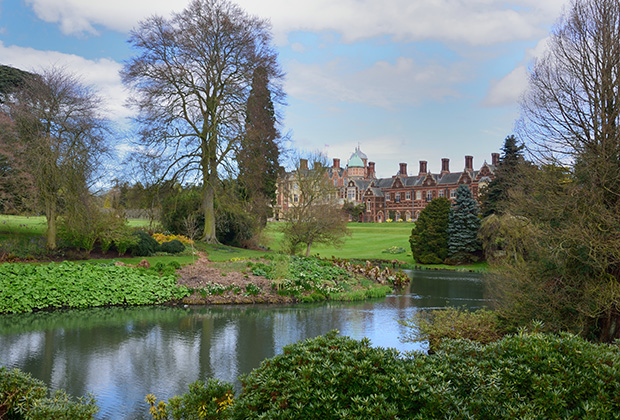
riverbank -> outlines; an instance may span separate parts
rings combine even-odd
[[[160,259],[152,266],[146,258],[134,265],[117,261],[95,262],[70,262],[38,264],[28,263],[0,263],[0,314],[17,313],[46,310],[114,306],[155,305],[181,305],[287,303],[331,301],[350,301],[384,297],[396,287],[406,282],[406,275],[392,270],[350,265],[340,267],[333,262],[318,259],[266,254],[262,259],[234,258],[224,261],[213,261],[204,253],[198,253],[198,258],[190,264],[182,266],[174,258],[166,264]]]

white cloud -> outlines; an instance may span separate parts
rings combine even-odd
[[[295,61],[287,63],[288,76],[285,88],[289,95],[314,101],[355,103],[388,108],[403,105],[418,104],[425,100],[441,101],[461,96],[454,85],[464,79],[463,71],[458,64],[448,67],[438,64],[418,64],[413,59],[400,57],[394,62],[380,61],[375,63],[370,67],[359,70],[351,68],[339,60],[335,60],[326,64],[305,64]]]
[[[429,39],[475,45],[486,45],[515,40],[530,39],[538,37],[547,30],[544,26],[557,17],[565,0],[513,0],[509,2],[490,0],[381,0],[315,0],[311,1],[293,0],[238,0],[239,5],[249,12],[271,20],[274,27],[274,33],[279,43],[285,43],[289,32],[297,30],[320,31],[334,31],[341,34],[347,43],[387,35],[403,41],[415,41]],[[187,4],[188,0],[108,0],[104,2],[95,2],[80,0],[26,0],[40,19],[57,24],[65,34],[96,33],[96,25],[123,32],[129,31],[140,20],[152,14],[168,15],[171,10],[181,11]]]
[[[0,63],[29,71],[36,72],[46,67],[53,66],[63,67],[74,73],[87,84],[93,86],[106,102],[106,108],[110,118],[116,120],[130,116],[130,111],[123,106],[127,95],[120,78],[119,72],[121,64],[109,59],[88,60],[80,56],[52,51],[44,51],[28,48],[13,46],[5,46],[0,40]]]
[[[491,87],[486,97],[483,101],[483,105],[488,106],[498,106],[513,105],[517,103],[527,87],[528,81],[528,72],[525,66],[519,66],[504,77],[502,79],[491,81]]]

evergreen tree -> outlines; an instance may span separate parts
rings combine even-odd
[[[251,91],[248,98],[246,116],[246,131],[237,158],[239,169],[239,179],[245,191],[245,198],[250,204],[250,210],[260,221],[263,227],[271,212],[271,207],[276,197],[276,184],[279,168],[279,161],[280,151],[278,141],[280,136],[276,126],[276,117],[269,87],[269,79],[266,70],[259,67],[254,72]]]
[[[415,226],[409,239],[414,260],[423,264],[438,264],[444,262],[448,254],[448,235],[447,231],[449,219],[451,203],[449,199],[443,197],[439,197],[431,201],[421,212]]]
[[[503,153],[498,166],[495,170],[495,177],[488,185],[485,189],[481,197],[481,212],[483,218],[496,213],[503,213],[507,203],[509,190],[517,185],[518,168],[524,161],[522,152],[524,145],[518,145],[517,140],[514,135],[506,137],[504,145],[502,149]]]
[[[475,261],[479,258],[476,254],[482,249],[478,237],[478,231],[480,227],[479,209],[476,201],[473,196],[469,187],[464,184],[460,184],[456,192],[456,198],[450,212],[447,232],[448,234],[448,255],[450,260],[458,263]]]

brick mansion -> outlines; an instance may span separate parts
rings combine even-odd
[[[427,170],[427,161],[420,161],[418,174],[411,176],[407,173],[407,163],[400,163],[398,172],[390,178],[376,178],[375,163],[368,161],[368,157],[357,147],[349,159],[345,168],[341,167],[340,159],[334,157],[332,166],[327,168],[326,175],[335,189],[336,198],[341,205],[347,202],[365,206],[359,222],[383,222],[389,219],[408,221],[417,219],[422,209],[434,198],[445,197],[454,201],[457,187],[461,184],[468,185],[477,200],[480,189],[489,183],[494,177],[494,172],[499,162],[499,153],[491,153],[491,164],[486,162],[477,170],[473,170],[473,156],[465,156],[464,169],[460,172],[450,172],[450,161],[446,158],[441,159],[441,173],[434,174]],[[290,184],[291,173],[285,173],[278,182],[277,201],[274,207],[275,218],[282,218],[289,208],[295,205],[298,199]],[[308,170],[307,162],[302,159],[300,163],[300,170]]]

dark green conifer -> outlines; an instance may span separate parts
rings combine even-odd
[[[517,140],[514,135],[507,136],[502,150],[503,154],[500,158],[499,164],[494,173],[495,177],[484,190],[481,197],[481,212],[483,218],[496,213],[502,214],[506,206],[509,196],[508,194],[509,190],[518,184],[517,180],[519,172],[518,167],[524,162],[523,151],[524,145],[517,145]]]
[[[415,226],[409,239],[414,260],[419,263],[426,264],[436,264],[443,263],[448,254],[448,237],[447,230],[451,203],[447,198],[441,197],[432,200],[421,212]]]

